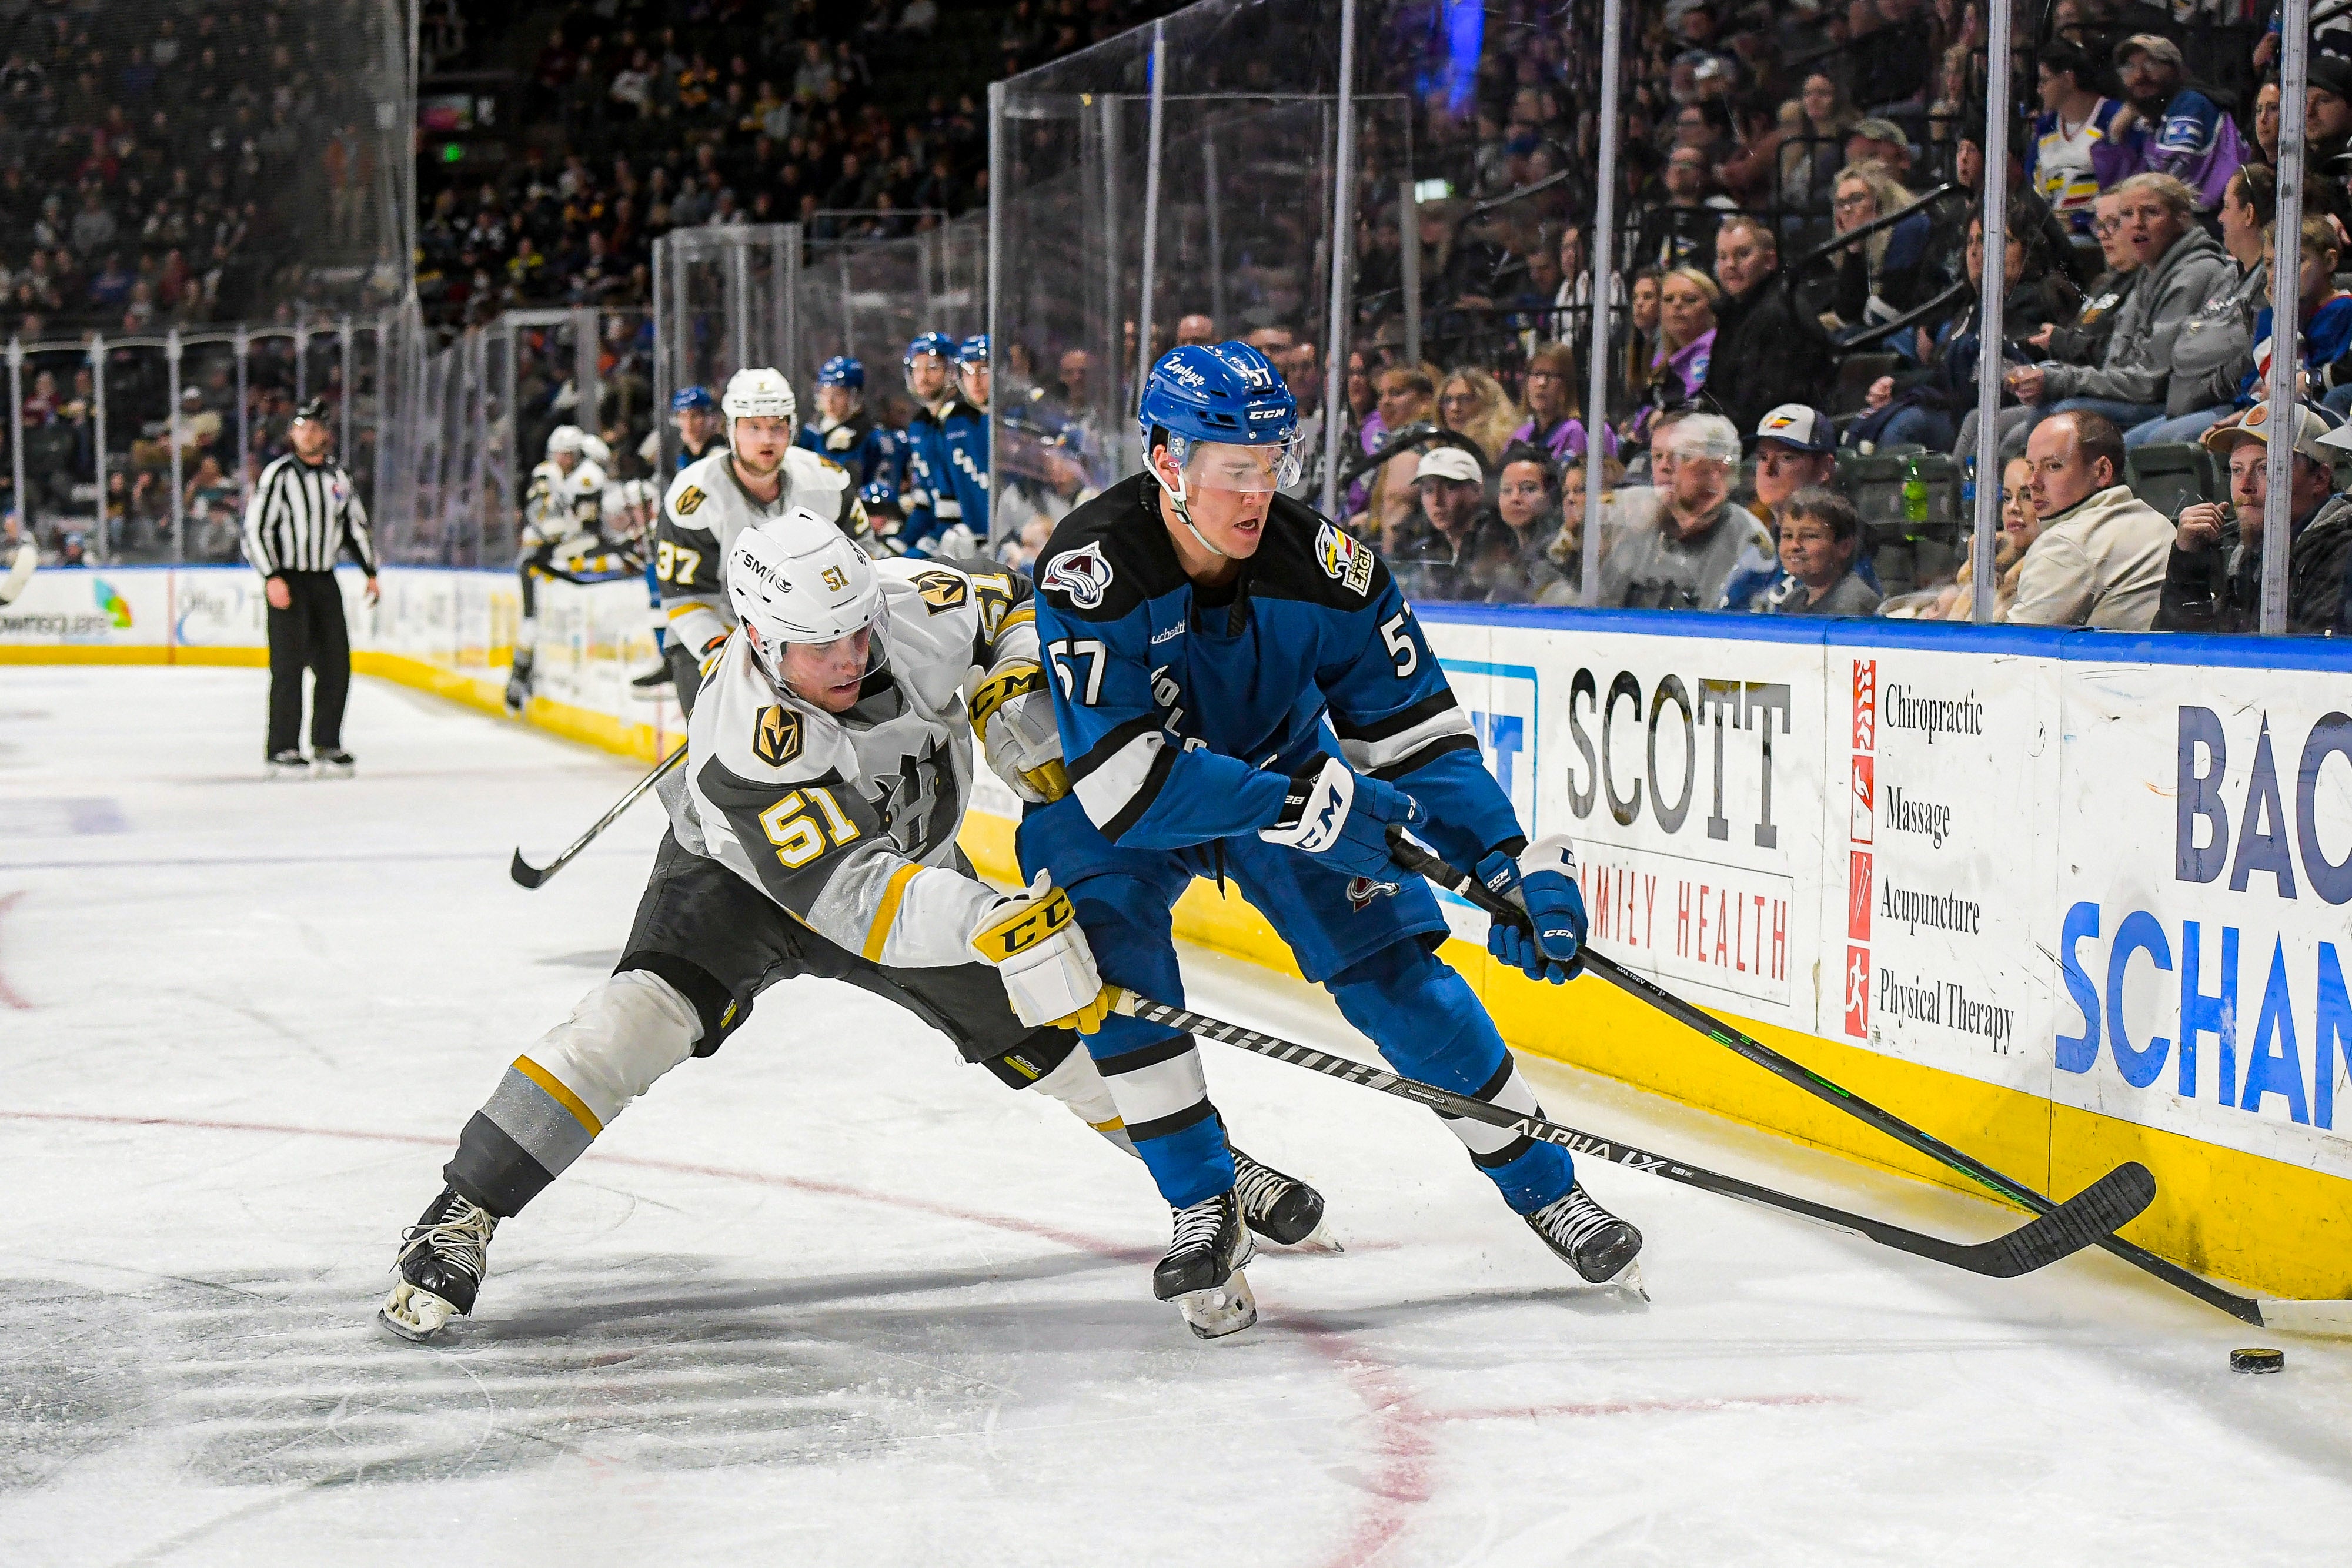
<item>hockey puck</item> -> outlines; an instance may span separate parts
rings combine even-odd
[[[2270,1348],[2240,1348],[2230,1352],[2230,1364],[2233,1371],[2252,1374],[2275,1373],[2283,1370],[2284,1363],[2284,1352]]]

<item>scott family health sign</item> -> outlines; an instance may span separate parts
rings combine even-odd
[[[1574,837],[1596,944],[1704,1006],[2249,1154],[2352,1178],[2352,1145],[2336,1122],[2352,1058],[2352,645],[2037,630],[1431,607],[1419,612],[1496,771],[1538,831]],[[1485,921],[1463,907],[1457,934],[1482,941]]]

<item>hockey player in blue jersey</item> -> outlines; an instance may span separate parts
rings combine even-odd
[[[1028,809],[1017,840],[1024,876],[1045,868],[1069,894],[1106,980],[1163,1001],[1182,1002],[1169,909],[1194,877],[1231,878],[1288,943],[1300,967],[1400,1071],[1520,1112],[1540,1108],[1466,981],[1434,956],[1447,928],[1432,890],[1391,863],[1386,830],[1402,825],[1532,914],[1534,936],[1497,924],[1489,948],[1529,975],[1561,982],[1577,972],[1587,923],[1566,839],[1529,843],[1402,597],[1374,553],[1302,504],[1276,494],[1297,472],[1296,402],[1258,350],[1231,342],[1172,350],[1150,375],[1139,415],[1150,471],[1115,485],[1061,520],[1039,562],[1038,620],[1071,793]],[[1247,1328],[1256,1312],[1242,1268],[1251,1257],[1226,1139],[1189,1036],[1122,1015],[1087,1040],[1136,1145],[1174,1212],[1174,1239],[1152,1281],[1204,1339]],[[1591,1281],[1617,1279],[1634,1260],[1642,1237],[1585,1194],[1564,1148],[1451,1118],[1474,1163],[1558,1255]]]
[[[951,384],[957,341],[944,331],[931,330],[919,335],[909,343],[902,361],[906,389],[917,406],[906,430],[902,433],[898,491],[903,522],[892,546],[903,551],[913,540],[918,517],[935,527],[935,475],[944,465],[938,416],[956,396]]]
[[[898,542],[904,553],[919,556],[971,556],[983,550],[989,535],[988,406],[991,391],[988,337],[983,333],[967,339],[955,350],[955,373],[959,394],[943,401],[925,428],[919,453],[925,499],[920,505],[910,504]]]
[[[722,423],[718,402],[708,387],[697,384],[674,392],[671,401],[672,414],[680,436],[680,447],[675,468],[678,472],[708,454],[714,446],[723,444],[719,434]],[[656,667],[630,681],[633,690],[652,699],[662,686],[672,685],[673,675],[667,658],[667,622],[661,602],[661,590],[656,560],[649,554],[645,570],[656,654]]]
[[[896,434],[875,420],[864,405],[865,369],[860,361],[838,354],[825,361],[818,370],[816,400],[820,419],[803,426],[796,444],[830,459],[850,473],[870,517],[897,504],[899,441]]]

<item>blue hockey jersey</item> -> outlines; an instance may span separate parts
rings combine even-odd
[[[942,411],[919,410],[908,426],[907,476],[901,497],[907,518],[898,538],[906,553],[925,555],[939,534],[960,524],[983,543],[989,535],[988,414],[960,398],[950,400]]]
[[[1258,551],[1244,563],[1229,601],[1205,601],[1183,571],[1159,510],[1159,485],[1145,474],[1118,483],[1061,520],[1038,564],[1040,650],[1055,675],[1055,706],[1068,775],[1087,819],[1113,843],[1165,850],[1255,832],[1279,816],[1290,777],[1327,754],[1412,792],[1433,819],[1422,835],[1458,865],[1472,866],[1494,848],[1520,846],[1524,834],[1507,797],[1485,767],[1470,725],[1395,583],[1375,553],[1295,499],[1275,497]]]
[[[869,506],[896,500],[901,467],[898,453],[899,440],[896,433],[876,422],[866,411],[860,409],[845,421],[826,428],[821,423],[803,424],[794,443],[830,459],[853,475],[853,487],[864,497],[868,486],[879,479],[887,487],[887,495],[867,500]]]

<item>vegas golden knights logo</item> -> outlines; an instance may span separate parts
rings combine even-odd
[[[803,741],[803,719],[800,714],[779,706],[771,706],[762,710],[758,720],[753,744],[754,754],[761,760],[774,767],[782,767],[799,754]]]
[[[698,509],[707,497],[697,486],[688,486],[678,497],[674,506],[675,512],[680,516],[688,516]]]
[[[838,567],[826,567],[821,574],[824,584],[829,591],[841,591],[845,586],[845,575]]]
[[[932,570],[918,572],[913,580],[930,614],[934,615],[965,604],[969,592],[969,580],[961,574],[944,570]]]

